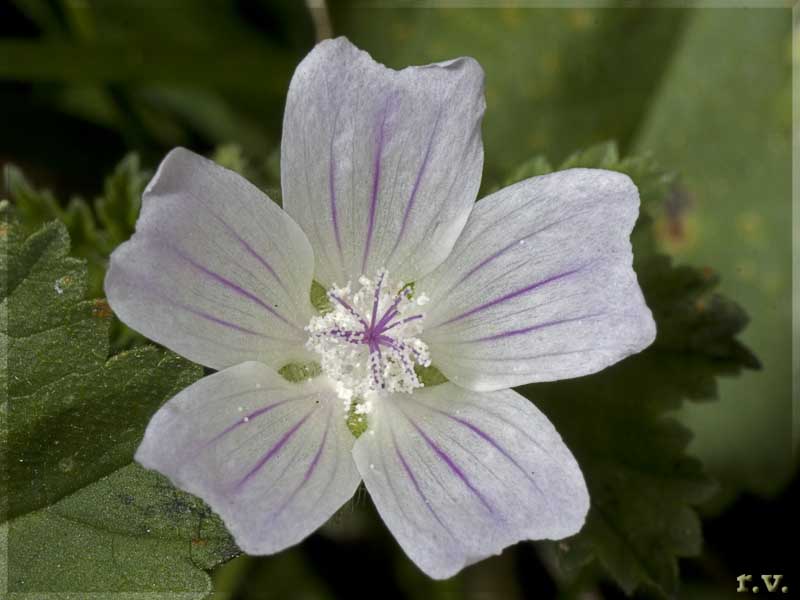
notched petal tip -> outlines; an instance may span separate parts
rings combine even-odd
[[[481,91],[481,97],[483,109],[485,109],[485,98],[482,93],[485,88],[485,73],[479,62],[474,58],[467,56],[462,56],[450,60],[423,65],[406,67],[404,70],[422,70],[437,69],[460,74],[461,78],[472,81],[472,85]]]
[[[326,39],[318,42],[304,60],[333,58],[342,53],[350,53],[350,59],[365,58],[371,63],[396,74],[406,70],[410,71],[432,69],[441,69],[451,71],[462,71],[470,76],[478,78],[482,89],[485,77],[484,69],[475,58],[468,56],[463,56],[422,65],[413,65],[407,66],[402,69],[394,69],[374,59],[369,52],[356,46],[345,36],[337,36],[339,37]]]

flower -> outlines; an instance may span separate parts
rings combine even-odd
[[[638,213],[638,191],[626,175],[602,170],[573,169],[522,181],[475,203],[483,161],[480,123],[484,109],[482,69],[469,57],[393,72],[342,38],[321,42],[298,66],[288,92],[281,150],[283,210],[240,176],[184,149],[170,151],[146,189],[135,235],[112,254],[105,287],[112,309],[131,327],[193,361],[219,371],[181,391],[153,416],[135,459],[203,499],[220,515],[245,553],[270,554],[303,540],[351,497],[362,479],[382,518],[410,558],[431,577],[443,578],[522,539],[559,539],[580,531],[589,506],[589,496],[578,464],[546,417],[511,386],[592,374],[651,344],[656,330],[633,271],[629,236]],[[291,383],[278,372],[289,363],[321,364],[321,375]],[[321,314],[310,303],[313,280],[326,288],[330,309]],[[450,381],[425,388],[418,373],[431,364]]]

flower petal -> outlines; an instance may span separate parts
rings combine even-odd
[[[385,266],[400,281],[414,281],[445,259],[464,225],[477,194],[483,162],[480,122],[484,110],[483,73],[477,62],[469,58],[395,71],[383,66],[342,38],[319,43],[298,67],[290,84],[284,120],[281,164],[284,208],[295,218],[308,235],[317,257],[316,279],[327,286],[335,282],[341,285]]]
[[[360,480],[351,455],[354,439],[346,426],[341,401],[319,383],[292,384],[261,363],[247,362],[206,377],[183,391],[162,407],[151,420],[135,457],[143,466],[163,473],[178,487],[202,498],[220,515],[242,549],[249,554],[270,554],[299,542],[327,520],[355,492]]]
[[[426,315],[424,341],[429,344],[433,362],[451,381],[474,390],[495,390],[533,382],[570,378],[593,373],[647,347],[655,338],[655,325],[632,270],[632,254],[629,236],[638,214],[639,201],[636,186],[623,174],[595,169],[572,169],[524,181],[499,191],[478,203],[450,257],[415,287],[430,295],[430,309]]]
[[[370,429],[357,440],[354,450],[355,461],[379,513],[409,557],[432,578],[448,578],[469,564],[500,552],[507,546],[524,539],[557,539],[574,534],[582,527],[590,503],[587,490],[577,463],[547,418],[522,396],[510,390],[490,393],[471,392],[449,383],[418,391],[411,395],[398,394],[377,400],[369,418]]]
[[[180,147],[168,153],[143,195],[143,206],[133,238],[113,252],[104,287],[113,311],[130,327],[192,360],[218,370],[248,360],[258,360],[279,368],[290,361],[304,359],[305,326],[314,313],[309,298],[313,269],[313,253],[306,237],[297,224],[258,189],[237,174]]]

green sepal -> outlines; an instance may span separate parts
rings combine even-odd
[[[449,381],[447,377],[434,365],[432,365],[427,367],[419,365],[414,365],[414,370],[417,377],[424,387],[430,387],[443,384]]]
[[[317,310],[319,314],[323,315],[333,310],[333,307],[327,294],[327,290],[319,283],[315,280],[313,280],[311,285],[310,294],[310,300],[313,307]]]
[[[280,368],[277,372],[285,379],[293,383],[300,383],[319,376],[322,372],[321,366],[316,362],[311,361],[303,363],[289,363]]]
[[[368,428],[368,414],[360,414],[356,412],[356,407],[359,405],[357,399],[354,399],[350,406],[346,419],[347,427],[356,439],[360,437]]]

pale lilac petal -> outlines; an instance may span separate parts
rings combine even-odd
[[[523,397],[510,390],[488,393],[473,392],[449,383],[417,391],[412,395],[399,394],[375,400],[373,412],[369,416],[370,429],[357,440],[354,450],[355,461],[381,517],[410,558],[432,578],[446,578],[478,560],[501,552],[505,547],[525,539],[558,539],[574,534],[582,527],[590,503],[581,470],[548,419]]]
[[[313,313],[309,296],[313,270],[313,253],[306,237],[297,224],[257,188],[237,174],[180,147],[167,155],[146,190],[134,237],[113,252],[104,287],[112,308],[124,323],[153,340],[198,363],[220,370],[246,360],[258,360],[278,368],[293,360],[304,360],[305,327]]]
[[[436,271],[417,283],[416,289],[426,292],[431,298],[425,321],[424,339],[429,345],[433,362],[454,383],[476,390],[495,390],[528,383],[577,377],[595,372],[647,347],[655,338],[655,325],[632,268],[632,254],[629,236],[638,214],[639,200],[636,186],[622,173],[591,169],[573,169],[523,181],[500,191],[478,203],[451,255]]]
[[[291,384],[262,363],[247,362],[206,377],[183,391],[162,407],[151,420],[135,457],[138,462],[165,475],[178,487],[202,498],[219,514],[241,548],[249,554],[270,554],[297,543],[325,522],[354,492],[360,480],[352,458],[353,436],[347,429],[340,400],[320,383]]]
[[[483,155],[479,124],[484,110],[482,69],[470,58],[394,71],[379,64],[341,37],[319,43],[298,67],[290,85],[284,119],[281,165],[284,207],[307,233],[317,258],[316,278],[325,285],[335,282],[341,285],[385,266],[397,280],[412,281],[431,270],[447,256],[466,221],[480,183]]]

